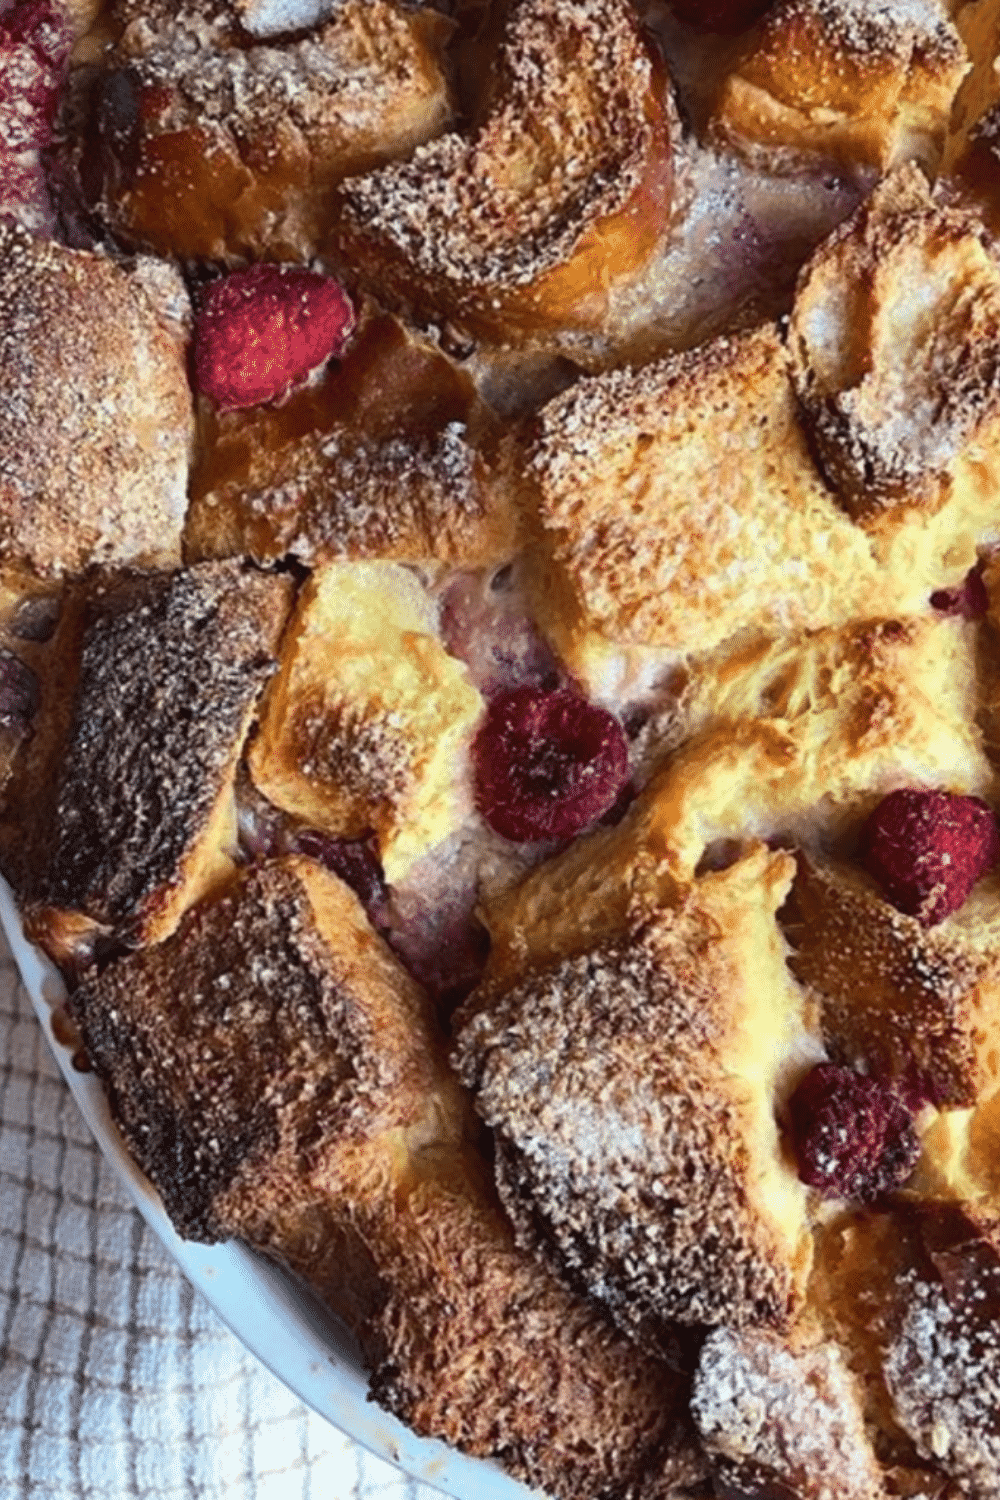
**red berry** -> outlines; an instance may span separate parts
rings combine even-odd
[[[306,382],[310,374],[332,357],[341,354],[356,323],[353,307],[343,288],[334,279],[300,268],[261,263],[211,283],[204,294],[196,326],[195,361],[198,388],[225,410],[243,409],[279,399]]]
[[[861,854],[866,869],[878,881],[887,900],[899,910],[916,917],[925,927],[937,924],[963,904],[977,880],[1000,860],[1000,832],[993,810],[981,799],[936,791],[904,788],[887,796],[870,816],[861,834]]]
[[[982,619],[987,613],[989,606],[989,598],[980,568],[975,567],[969,571],[960,587],[935,591],[930,598],[930,603],[935,610],[950,616],[960,616],[968,620]]]
[[[701,31],[735,33],[749,28],[770,8],[775,0],[668,0],[669,7],[678,20]]]
[[[611,808],[628,779],[628,747],[622,728],[613,716],[566,689],[549,691],[523,686],[494,696],[473,746],[477,805],[490,826],[504,837],[519,842],[568,838],[583,830]]]
[[[919,1143],[909,1110],[886,1084],[837,1065],[825,1063],[814,1067],[803,1079],[789,1101],[788,1109],[800,1180],[820,1191],[823,1197],[846,1197],[868,1202],[899,1186],[909,1175],[919,1155]]]
[[[11,212],[30,221],[35,227],[48,221],[51,211],[40,152],[49,144],[66,63],[73,41],[63,14],[52,7],[50,0],[22,0],[0,14],[0,213]]]

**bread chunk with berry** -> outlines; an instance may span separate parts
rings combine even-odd
[[[511,975],[506,963],[519,904],[485,914],[496,939],[501,979],[490,963],[457,1034],[455,1061],[494,1137],[496,1182],[521,1244],[542,1254],[565,1280],[605,1304],[622,1327],[641,1339],[663,1338],[671,1322],[786,1328],[800,1307],[811,1252],[804,1188],[784,1156],[775,1120],[785,1098],[822,1051],[808,1032],[801,994],[790,978],[774,913],[786,895],[794,867],[789,856],[760,849],[728,870],[707,875],[669,905],[658,905],[651,886],[625,922],[607,914],[604,934],[595,933],[592,891],[565,887],[542,940],[557,957],[538,962],[531,952],[535,933],[523,938],[521,971]]]
[[[887,901],[878,881],[851,864],[809,858],[802,860],[786,928],[794,950],[790,961],[793,971],[819,1000],[825,1041],[832,1054],[866,1069],[888,1074],[940,1107],[964,1108],[989,1099],[1000,1087],[995,1037],[1000,1020],[1000,923],[997,918],[998,879],[987,875],[958,909],[931,927]]]
[[[392,563],[332,563],[317,571],[304,589],[282,653],[281,667],[262,705],[260,730],[250,749],[249,762],[254,784],[278,807],[320,829],[348,838],[374,830],[388,881],[397,880],[424,851],[452,833],[472,810],[471,772],[462,772],[484,705],[463,664],[447,653],[439,635],[436,604],[411,571]]]
[[[291,601],[291,581],[226,562],[166,574],[126,576],[93,590],[68,613],[61,665],[47,701],[48,719],[39,732],[37,760],[26,777],[24,796],[33,799],[24,877],[30,931],[56,959],[70,964],[97,934],[133,945],[160,941],[175,927],[183,910],[231,872],[237,837],[234,789],[236,768],[262,688],[273,670],[274,657]]]
[[[473,566],[506,560],[519,546],[519,518],[504,455],[493,450],[494,423],[467,372],[433,344],[392,317],[367,310],[343,359],[283,403],[223,412],[205,399],[198,409],[202,456],[194,474],[184,544],[189,559],[250,554],[261,562],[291,556],[311,567],[336,560],[375,559]]]
[[[936,203],[920,170],[907,166],[886,179],[854,217],[822,245],[800,276],[789,336],[795,385],[822,468],[850,514],[877,532],[915,506],[929,516],[947,504],[948,537],[969,529],[985,533],[998,500],[991,466],[1000,428],[1000,272],[980,224],[968,214]]]
[[[337,241],[372,291],[437,320],[443,313],[467,332],[500,342],[598,324],[606,311],[609,287],[642,267],[663,237],[670,213],[673,168],[671,138],[663,69],[640,32],[634,10],[622,0],[520,0],[510,9],[504,41],[481,119],[467,136],[452,132],[416,150],[408,161],[344,183],[344,216]]]
[[[194,422],[186,362],[189,311],[187,295],[178,273],[164,263],[141,259],[129,271],[104,255],[72,250],[52,241],[36,239],[9,220],[0,220],[0,562],[51,578],[77,573],[94,564],[168,567],[179,562]]]
[[[989,796],[995,776],[973,718],[976,695],[975,629],[963,621],[929,616],[877,621],[793,637],[738,653],[704,682],[704,698],[693,712],[705,715],[702,728],[655,773],[643,797],[661,854],[678,879],[687,879],[715,851],[748,838],[778,839],[808,848],[829,847],[850,836],[883,796],[904,784],[943,785],[963,794]]]
[[[463,1095],[447,1066],[424,996],[371,929],[356,898],[334,875],[299,857],[246,871],[214,902],[192,910],[167,942],[115,963],[74,992],[71,1009],[129,1147],[160,1190],[172,1219],[187,1236],[210,1241],[235,1234],[291,1265],[349,1316],[372,1360],[372,1394],[420,1433],[441,1437],[468,1452],[500,1458],[512,1473],[564,1500],[586,1495],[670,1497],[704,1480],[706,1470],[683,1405],[683,1377],[628,1343],[598,1311],[566,1290],[516,1245],[488,1184]],[[355,1273],[347,1306],[343,1301],[345,1259]]]
[[[796,170],[809,156],[830,167],[884,171],[899,162],[915,160],[934,171],[942,155],[952,104],[969,67],[967,52],[943,2],[895,0],[874,6],[863,0],[778,0],[748,36],[721,89],[716,108],[715,139],[747,155],[754,162]]]
[[[278,35],[247,35],[239,6],[226,0],[158,0],[153,6],[121,0],[107,19],[114,38],[95,76],[79,75],[80,109],[89,127],[80,131],[84,155],[75,168],[85,196],[102,220],[125,242],[162,253],[234,263],[242,258],[307,261],[317,253],[331,223],[334,187],[344,177],[407,154],[451,122],[452,104],[443,53],[451,25],[433,9],[399,7],[385,0],[349,0],[328,9],[306,33],[281,27]]]

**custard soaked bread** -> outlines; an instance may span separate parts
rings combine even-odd
[[[233,884],[217,902],[189,915],[173,939],[114,966],[76,992],[71,1007],[93,1061],[107,1080],[115,1111],[133,1153],[160,1186],[172,1216],[187,1235],[211,1239],[239,1234],[293,1265],[337,1304],[342,1300],[344,1255],[359,1271],[348,1312],[371,1355],[378,1397],[419,1431],[433,1432],[473,1453],[499,1454],[514,1473],[567,1500],[586,1494],[673,1496],[697,1485],[705,1473],[682,1402],[683,1380],[670,1367],[637,1351],[589,1304],[567,1292],[512,1241],[509,1226],[489,1190],[464,1097],[448,1067],[423,994],[375,936],[352,892],[319,865],[303,859],[265,866]]]
[[[715,126],[718,138],[753,157],[788,166],[812,155],[827,166],[854,169],[864,165],[881,171],[912,159],[934,171],[943,152],[953,102],[970,65],[966,50],[942,0],[890,0],[886,3],[868,3],[864,0],[781,0],[769,8],[759,28],[750,34],[720,91]]]
[[[311,567],[339,559],[385,559],[473,566],[506,561],[518,548],[520,519],[515,499],[517,489],[502,451],[497,451],[497,423],[466,368],[429,339],[374,308],[364,308],[349,347],[321,376],[280,405],[224,412],[204,397],[199,405],[201,461],[194,475],[185,530],[187,559],[250,554],[262,562],[292,556]]]
[[[301,37],[294,7],[277,7],[272,21],[265,6],[240,6],[227,0],[160,0],[152,6],[121,0],[103,22],[114,38],[95,71],[82,70],[76,77],[81,112],[91,114],[91,129],[78,144],[81,191],[105,223],[127,243],[185,257],[233,260],[246,256],[308,261],[329,231],[333,188],[341,178],[410,152],[416,143],[438,134],[451,120],[452,104],[442,56],[450,25],[437,11],[362,0],[330,6],[317,29]]]
[[[361,1337],[375,1399],[407,1422],[566,1500],[993,1500],[997,1495],[996,1223],[1000,1222],[1000,636],[996,228],[964,167],[1000,39],[995,0],[704,0],[521,0],[440,10],[355,0],[112,1],[85,36],[42,0],[13,0],[0,15],[0,203],[58,240],[0,226],[0,850],[34,935],[64,969],[72,1013],[127,1143],[189,1238],[241,1237],[309,1280]],[[39,72],[13,127],[4,84],[29,53]],[[954,106],[950,180],[929,182]]]

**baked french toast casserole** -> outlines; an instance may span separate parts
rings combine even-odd
[[[1000,0],[0,0],[0,862],[31,937],[67,979],[63,1033],[102,1085],[123,1141],[188,1239],[242,1239],[315,1288],[361,1341],[374,1399],[409,1424],[564,1500],[1000,1500]]]

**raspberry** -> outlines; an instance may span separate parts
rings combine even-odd
[[[823,1197],[848,1197],[867,1203],[899,1186],[911,1172],[919,1154],[919,1143],[909,1110],[886,1084],[843,1067],[826,1063],[814,1067],[801,1082],[790,1099],[788,1108],[800,1180],[820,1191]]]
[[[628,778],[628,748],[624,733],[614,717],[567,689],[547,691],[528,686],[497,694],[490,702],[485,721],[473,745],[477,805],[489,825],[504,837],[519,842],[569,838],[588,826],[614,805]]]
[[[750,28],[771,6],[774,0],[668,0],[669,7],[677,19],[701,31],[734,33]]]
[[[11,212],[38,228],[46,225],[52,213],[40,152],[49,145],[66,62],[73,41],[63,16],[46,0],[23,0],[0,13],[0,213]]]
[[[981,799],[936,791],[904,788],[887,796],[871,814],[861,834],[861,854],[866,869],[879,883],[887,900],[899,910],[914,916],[927,928],[940,922],[963,904],[976,881],[1000,860],[1000,832],[993,810]]]
[[[975,566],[967,574],[961,587],[935,591],[930,597],[930,603],[935,610],[950,616],[960,616],[968,620],[982,619],[986,614],[989,606],[989,598],[980,568]]]
[[[356,323],[353,307],[343,288],[333,279],[304,269],[261,263],[211,283],[204,294],[195,332],[195,365],[198,388],[225,410],[243,409],[279,399],[306,382],[312,372],[343,351]]]

